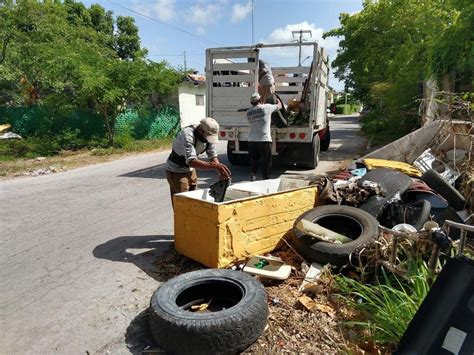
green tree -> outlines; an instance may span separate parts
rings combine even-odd
[[[89,9],[80,3],[69,0],[63,3],[54,1],[41,2],[33,0],[5,0],[0,8],[0,104],[14,106],[40,105],[49,108],[50,120],[62,119],[75,110],[91,110],[103,118],[110,143],[113,143],[115,118],[123,110],[130,107],[142,110],[149,110],[157,105],[156,97],[169,96],[176,88],[182,74],[170,68],[164,63],[150,63],[142,58],[147,51],[141,48],[137,28],[131,18],[120,17],[114,22],[112,13],[97,5],[92,5]]]
[[[363,5],[363,9],[358,13],[351,15],[344,13],[340,15],[341,27],[327,32],[324,37],[334,36],[342,38],[337,56],[331,65],[336,69],[335,76],[345,82],[347,89],[352,89],[355,96],[365,102],[370,101],[370,91],[373,85],[382,82],[394,84],[400,83],[416,85],[424,80],[429,69],[427,65],[431,46],[434,40],[449,27],[457,15],[457,11],[451,7],[446,6],[446,1],[440,0],[425,0],[421,1],[399,0],[382,0],[378,1],[366,0]]]
[[[474,15],[472,0],[423,0],[419,1],[403,0],[365,0],[361,11],[352,15],[344,13],[340,15],[340,27],[325,33],[325,37],[335,36],[341,38],[337,55],[332,64],[336,77],[345,82],[346,90],[351,91],[355,97],[375,110],[363,122],[363,128],[372,135],[385,135],[389,139],[396,138],[419,126],[418,105],[423,93],[423,82],[435,75],[441,87],[441,80],[445,75],[470,82],[472,91],[472,72],[474,57],[473,41]]]
[[[126,60],[132,60],[138,57],[143,57],[144,53],[140,53],[140,41],[138,33],[138,29],[135,24],[133,18],[129,17],[118,16],[116,22],[117,26],[116,45],[116,49],[118,54],[121,59]]]

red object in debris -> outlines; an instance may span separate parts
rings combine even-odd
[[[349,179],[354,176],[349,172],[345,171],[342,171],[333,177],[333,180],[347,180]]]

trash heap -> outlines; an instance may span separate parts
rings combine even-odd
[[[164,257],[157,266],[170,277],[188,275],[179,282],[174,277],[161,293],[159,288],[151,300],[150,322],[153,335],[158,344],[170,352],[190,351],[189,344],[193,344],[193,350],[204,353],[223,352],[274,353],[283,351],[317,353],[381,353],[392,352],[394,348],[382,348],[373,342],[366,340],[367,334],[344,326],[344,321],[357,319],[358,313],[333,294],[338,292],[333,274],[340,273],[361,284],[366,284],[365,275],[377,273],[381,266],[403,280],[407,279],[408,259],[421,258],[430,270],[430,282],[434,281],[440,259],[451,260],[459,266],[446,268],[462,270],[463,286],[456,296],[459,301],[450,306],[450,314],[458,314],[469,298],[466,294],[474,285],[473,260],[449,257],[472,251],[473,225],[473,196],[472,125],[437,122],[357,161],[332,177],[300,177],[318,188],[316,207],[307,210],[294,220],[292,230],[283,237],[270,254],[251,255],[228,266],[231,270],[202,269],[200,265],[173,251],[171,258]],[[431,336],[424,342],[434,353],[442,348],[457,353],[472,353],[474,344],[469,326],[474,322],[457,321],[455,331],[452,326],[457,318],[449,316],[441,323],[434,318],[429,323]],[[410,334],[402,338],[404,349],[419,349],[416,342],[421,326],[410,325]],[[436,314],[431,309],[440,309],[439,297],[428,294],[429,304],[422,303],[419,314]],[[434,292],[444,292],[446,282],[455,279],[453,275],[444,275],[435,282]],[[239,201],[263,201],[257,190]],[[252,283],[255,277],[264,285],[266,303],[262,304],[262,288]],[[447,337],[455,334],[462,342],[445,345]],[[225,229],[234,237],[240,235],[226,225]],[[419,325],[421,316],[415,316],[411,323]],[[234,208],[230,220],[239,212]],[[367,302],[363,297],[354,302]],[[197,273],[181,274],[193,270]],[[279,196],[277,191],[269,196]]]

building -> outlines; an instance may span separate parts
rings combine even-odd
[[[199,123],[202,118],[206,117],[205,102],[205,95],[206,91],[205,80],[205,76],[196,74],[188,74],[185,80],[179,85],[179,108],[181,127],[185,127],[191,125]]]

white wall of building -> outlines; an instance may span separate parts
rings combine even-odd
[[[205,102],[205,91],[206,93],[205,85],[196,86],[191,83],[187,82],[183,82],[179,88],[179,109],[181,121],[181,127],[184,127],[195,124],[198,124],[202,118],[206,117]],[[197,103],[202,103],[202,105],[198,105]],[[199,96],[198,98],[195,96]]]

